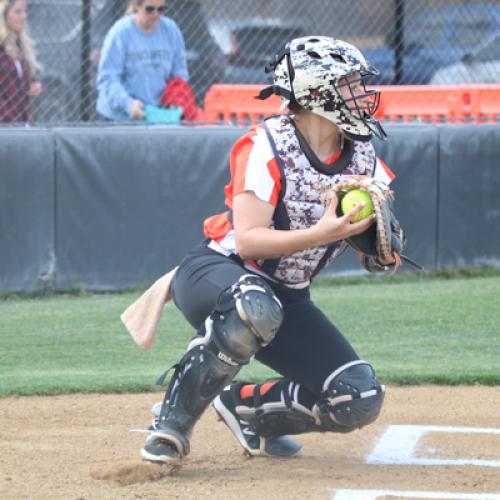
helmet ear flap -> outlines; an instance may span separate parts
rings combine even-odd
[[[265,69],[266,73],[273,72],[273,84],[270,86],[263,89],[255,98],[262,100],[266,99],[274,94],[280,96],[282,100],[282,109],[287,106],[290,101],[295,101],[293,90],[292,82],[295,76],[295,72],[291,62],[290,51],[290,42],[288,42],[273,58],[266,66]]]

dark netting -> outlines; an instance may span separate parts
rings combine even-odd
[[[269,75],[264,72],[264,66],[283,43],[292,38],[308,34],[336,36],[358,46],[380,74],[370,83],[381,85],[439,85],[500,83],[500,0],[485,2],[468,0],[307,0],[166,0],[166,15],[175,20],[182,32],[186,43],[190,80],[197,106],[203,107],[206,93],[213,84],[269,84]],[[41,66],[37,73],[43,84],[43,90],[33,101],[31,122],[37,124],[53,124],[93,122],[99,118],[96,112],[96,78],[102,43],[110,27],[123,15],[128,4],[127,0],[28,0],[28,29],[37,49],[37,58]],[[15,98],[4,93],[2,100]],[[441,121],[448,120],[444,111]],[[3,122],[25,121],[2,119]],[[474,108],[469,117],[474,117]]]

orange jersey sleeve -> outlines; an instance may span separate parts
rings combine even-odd
[[[238,140],[233,147],[230,156],[230,182],[224,187],[225,205],[232,210],[234,197],[241,193],[251,191],[259,198],[275,206],[277,205],[281,188],[281,173],[276,159],[273,154],[263,127],[260,126],[252,129]],[[228,218],[228,212],[205,219],[204,230],[206,236],[218,241],[224,238],[227,233],[232,229],[232,225]]]

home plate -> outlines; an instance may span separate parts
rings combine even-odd
[[[400,425],[391,425],[386,430],[366,459],[367,464],[396,464],[419,465],[468,465],[486,467],[500,467],[500,460],[489,460],[461,457],[437,458],[417,456],[417,450],[419,442],[422,438],[431,433],[446,434],[490,435],[497,440],[500,435],[500,429],[492,428],[459,427],[445,426]]]

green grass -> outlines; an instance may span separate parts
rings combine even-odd
[[[313,298],[354,345],[360,356],[373,364],[382,382],[404,384],[430,383],[453,384],[500,384],[500,274],[493,269],[480,273],[400,277],[385,279],[321,279],[312,289]],[[135,291],[121,294],[74,294],[29,296],[4,295],[0,303],[0,396],[12,394],[45,394],[98,391],[102,392],[145,391],[154,389],[154,382],[160,374],[180,358],[193,332],[173,305],[167,305],[156,342],[152,351],[146,352],[137,347],[119,320],[120,313],[142,292]],[[275,374],[255,361],[240,373],[240,378],[262,380]]]

